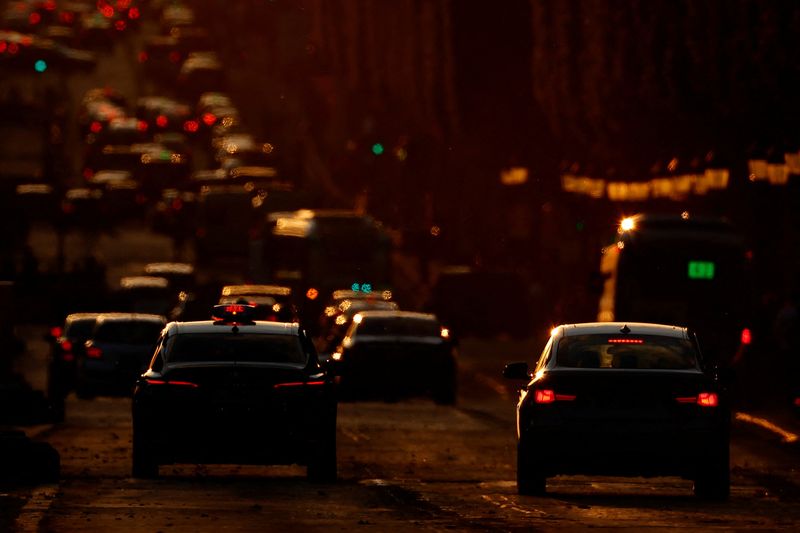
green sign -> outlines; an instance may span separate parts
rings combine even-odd
[[[688,279],[709,280],[714,279],[715,273],[715,263],[708,261],[688,261]]]

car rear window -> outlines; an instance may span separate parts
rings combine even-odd
[[[306,357],[298,337],[293,335],[242,334],[228,335],[210,334],[183,334],[174,336],[168,341],[165,356],[167,362],[175,363],[182,362],[255,362],[305,364]]]
[[[88,339],[95,325],[96,319],[92,318],[85,319],[76,319],[68,322],[65,329],[64,336],[71,339]]]
[[[565,337],[560,340],[557,347],[557,366],[572,368],[630,369],[686,370],[698,368],[697,356],[693,345],[688,339],[651,335],[592,334]]]
[[[120,320],[101,322],[94,334],[94,341],[121,343],[130,344],[153,344],[157,341],[164,324],[152,321]]]
[[[373,317],[365,318],[359,325],[357,331],[358,335],[412,336],[427,337],[438,337],[442,334],[439,324],[433,320],[413,318],[400,318]]]

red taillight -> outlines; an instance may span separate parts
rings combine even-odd
[[[576,395],[560,394],[556,394],[553,390],[547,389],[535,389],[535,402],[541,404],[547,404],[552,403],[558,401],[573,401],[576,399]]]
[[[535,402],[540,404],[553,403],[555,400],[555,395],[554,391],[550,390],[543,390],[537,389],[535,392]]]
[[[114,9],[113,7],[109,5],[104,5],[100,10],[101,14],[105,17],[108,18],[112,18],[114,15]]]
[[[127,25],[125,21],[123,20],[117,20],[114,24],[115,29],[118,31],[123,31],[126,29]]]
[[[794,400],[794,405],[798,407],[800,407],[800,397],[796,397]]]
[[[320,386],[325,385],[325,381],[310,381],[308,382],[293,382],[279,383],[274,385],[274,388],[286,388],[290,387],[313,386]]]
[[[181,387],[197,388],[200,386],[195,383],[187,381],[170,381],[154,379],[146,379],[146,382],[151,385],[169,385]]]
[[[91,346],[86,349],[86,353],[87,357],[94,359],[97,359],[102,358],[103,353],[101,349],[95,346]]]
[[[173,63],[178,63],[180,60],[180,53],[175,51],[173,51],[169,53],[169,60]]]
[[[197,121],[191,120],[189,120],[184,123],[184,130],[190,133],[194,133],[198,131],[199,127],[199,125]]]
[[[128,18],[132,20],[136,20],[140,17],[140,13],[138,8],[134,7],[129,9],[128,14]]]
[[[744,328],[741,333],[741,344],[744,345],[750,345],[752,342],[752,333],[750,329],[748,328]]]
[[[696,404],[702,407],[717,407],[719,404],[719,399],[717,394],[712,392],[700,392],[697,396],[677,397],[676,400],[679,403]]]
[[[179,198],[174,198],[171,204],[171,208],[176,211],[177,211],[181,210],[183,206],[183,201]]]
[[[149,57],[147,53],[148,52],[142,51],[138,54],[138,61],[141,63],[143,63],[147,61]]]
[[[147,122],[143,120],[139,120],[137,123],[137,130],[141,132],[146,132],[148,128],[148,126]]]
[[[164,128],[168,125],[168,118],[164,115],[159,115],[156,119],[155,121],[157,126]]]
[[[30,14],[29,18],[29,22],[31,25],[35,25],[41,22],[41,16],[38,12],[34,12]]]
[[[61,340],[60,345],[61,349],[65,352],[71,352],[73,347],[71,341],[67,340]]]
[[[213,125],[216,121],[216,117],[214,114],[210,113],[204,113],[202,116],[202,121],[208,126],[209,126]]]
[[[97,121],[93,121],[90,126],[90,131],[93,133],[99,133],[102,129],[102,125],[101,123]]]
[[[703,392],[698,395],[697,400],[697,404],[703,407],[717,407],[719,402],[717,393]]]
[[[53,338],[57,338],[60,337],[63,333],[63,328],[59,326],[55,326],[50,328],[50,334]]]

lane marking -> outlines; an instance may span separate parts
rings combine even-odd
[[[54,483],[49,485],[43,485],[35,488],[30,498],[21,510],[15,522],[15,531],[37,533],[40,529],[40,525],[47,512],[54,502],[60,486]]]
[[[510,510],[529,516],[535,516],[539,517],[544,516],[548,516],[548,513],[535,509],[527,509],[518,505],[506,496],[500,495],[496,497],[485,494],[481,496],[483,500],[504,510]]]
[[[735,419],[737,420],[759,426],[780,436],[784,443],[792,443],[797,442],[800,437],[796,434],[781,427],[766,419],[758,417],[742,412],[735,412]]]

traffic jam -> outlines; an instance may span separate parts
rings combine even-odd
[[[739,186],[736,166],[721,168],[710,150],[683,174],[677,156],[645,183],[620,183],[611,171],[598,178],[575,162],[550,177],[524,167],[515,151],[495,181],[481,180],[489,165],[454,128],[490,136],[501,120],[468,106],[484,83],[462,78],[471,61],[493,63],[465,28],[502,33],[514,8],[542,23],[539,7],[511,3],[482,21],[482,10],[440,2],[397,6],[340,1],[0,0],[0,198],[7,214],[0,251],[3,359],[0,377],[0,527],[4,531],[324,530],[452,530],[501,531],[589,528],[794,529],[800,518],[800,366],[796,190],[788,151],[781,175],[753,153]],[[424,123],[438,124],[427,135],[387,85],[413,84]],[[382,35],[372,21],[397,29]],[[449,117],[460,102],[463,122]],[[762,239],[767,223],[781,229]]]

